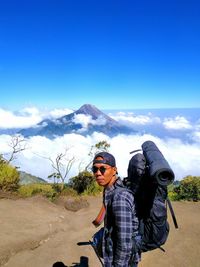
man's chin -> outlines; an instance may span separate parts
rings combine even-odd
[[[96,182],[99,184],[97,185],[104,186],[105,185],[105,181],[101,180]]]

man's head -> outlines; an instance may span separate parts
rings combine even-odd
[[[98,184],[105,187],[109,185],[113,184],[116,179],[117,170],[116,166],[116,162],[114,156],[111,154],[107,152],[101,152],[97,154],[96,154],[93,161],[93,165],[92,169],[95,177]]]

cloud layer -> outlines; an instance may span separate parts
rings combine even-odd
[[[131,157],[129,153],[130,151],[141,148],[142,142],[149,140],[154,141],[160,149],[174,171],[177,179],[180,179],[187,175],[200,175],[200,153],[199,144],[185,144],[181,141],[177,139],[171,139],[165,140],[149,135],[135,135],[129,136],[121,135],[111,138],[105,135],[98,133],[94,133],[93,135],[85,137],[77,134],[69,134],[62,137],[51,140],[45,137],[36,136],[29,139],[27,139],[27,149],[18,155],[16,160],[12,162],[22,170],[45,179],[53,172],[50,159],[55,160],[55,159],[59,153],[64,153],[65,149],[69,149],[67,155],[68,159],[75,157],[76,161],[70,173],[68,178],[75,175],[89,163],[91,159],[88,155],[91,147],[100,141],[105,140],[111,145],[110,152],[115,155],[120,176],[125,177],[127,174],[127,170],[128,162]],[[1,153],[8,156],[11,150],[8,145],[10,141],[11,136],[7,135],[0,135],[0,141]]]
[[[0,108],[0,129],[5,129],[22,128],[26,128],[34,126],[43,120],[48,118],[51,119],[55,119],[62,116],[66,115],[74,111],[67,109],[55,109],[50,111],[44,110],[40,110],[34,107],[28,107],[30,108],[25,108],[17,112],[10,111]]]
[[[85,137],[79,134],[68,134],[58,138],[51,140],[45,137],[35,136],[26,140],[27,144],[27,149],[18,155],[16,160],[12,162],[22,170],[45,179],[53,172],[50,159],[54,160],[59,153],[64,153],[65,149],[68,149],[67,157],[69,159],[74,156],[76,161],[71,170],[67,179],[75,175],[87,165],[91,159],[88,154],[92,146],[105,139],[111,146],[109,151],[116,157],[119,175],[123,177],[127,176],[127,168],[130,157],[130,151],[140,148],[144,141],[151,140],[155,142],[166,158],[174,171],[177,179],[181,179],[187,175],[195,175],[200,176],[200,119],[191,120],[181,115],[177,114],[173,116],[166,116],[162,117],[151,113],[137,115],[131,112],[126,113],[120,112],[111,114],[113,119],[125,124],[131,124],[134,128],[138,130],[138,134],[130,135],[119,135],[112,138],[100,133],[94,133],[90,136]],[[50,111],[40,111],[35,108],[28,108],[16,113],[0,109],[0,128],[17,128],[34,126],[43,119],[50,118],[57,118],[72,112],[70,109],[57,109]],[[11,135],[2,134],[0,137],[0,153],[8,157],[11,150],[9,144],[11,139]],[[101,125],[105,122],[100,117],[98,121],[94,121],[88,116],[80,116],[73,118],[81,124],[85,130],[89,123],[97,123]]]

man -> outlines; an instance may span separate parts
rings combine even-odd
[[[136,216],[133,194],[124,187],[122,182],[120,178],[118,178],[117,173],[116,161],[113,155],[107,152],[101,152],[96,154],[93,161],[93,167],[92,169],[97,182],[99,185],[104,187],[103,200],[106,212],[104,220],[104,225],[102,245],[102,256],[104,260],[104,267],[136,267],[139,260],[139,256],[137,252],[133,252],[134,241],[133,236],[137,235],[138,227],[138,220]]]

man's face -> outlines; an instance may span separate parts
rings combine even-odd
[[[106,164],[99,163],[95,163],[93,166],[93,172],[97,182],[99,185],[105,187],[112,184],[116,179],[116,167],[112,167]],[[97,160],[101,160],[103,158],[97,158]]]

